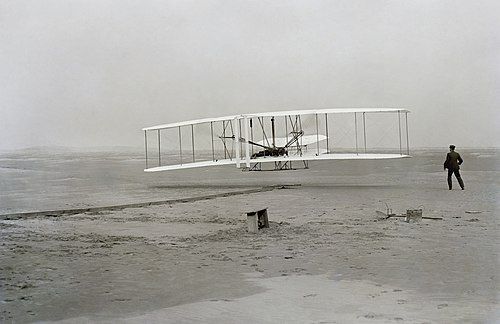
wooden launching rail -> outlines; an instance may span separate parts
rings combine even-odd
[[[211,199],[241,195],[264,192],[271,191],[277,189],[284,189],[290,187],[300,186],[300,184],[292,184],[290,185],[274,185],[238,191],[226,192],[216,194],[194,197],[165,200],[117,205],[83,208],[67,209],[43,211],[26,212],[18,213],[4,214],[0,215],[0,220],[13,220],[34,217],[56,217],[64,215],[75,215],[90,212],[111,211],[122,210],[128,208],[138,208],[159,205],[170,205],[180,203],[186,203]]]

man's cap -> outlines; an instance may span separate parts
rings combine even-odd
[[[449,148],[451,149],[455,149],[455,145],[450,145]]]

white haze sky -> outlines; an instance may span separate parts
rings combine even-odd
[[[0,0],[0,149],[14,149],[35,146],[142,146],[143,140],[142,127],[183,120],[264,111],[345,107],[404,107],[410,109],[410,138],[412,147],[445,147],[452,142],[459,147],[497,147],[499,138],[500,70],[500,1],[421,0],[417,1],[348,0],[344,1],[218,1],[42,0]]]

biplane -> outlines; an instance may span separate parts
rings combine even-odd
[[[248,171],[259,171],[270,169],[263,166],[271,166],[270,170],[289,170],[299,168],[309,168],[309,161],[329,160],[390,159],[410,157],[408,130],[408,110],[400,108],[338,108],[332,109],[302,110],[269,112],[200,119],[173,123],[143,128],[145,145],[146,172],[152,172],[227,165],[234,165]],[[390,138],[389,144],[385,141],[368,142],[368,134],[377,137]]]

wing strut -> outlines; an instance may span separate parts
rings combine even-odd
[[[275,142],[275,121],[274,117],[275,116],[271,117],[272,134],[272,147],[274,148],[276,147]]]
[[[285,126],[285,131],[286,141],[288,144],[288,133],[287,120],[286,116],[284,116]]]
[[[182,147],[181,132],[181,128],[179,125],[178,129],[179,139],[179,148],[180,158],[180,162],[181,166],[183,164],[182,161]]]
[[[212,156],[214,163],[215,161],[214,144],[213,133],[213,122],[210,122],[211,132],[211,140]]]
[[[355,111],[354,115],[355,123],[355,139],[356,151],[356,155],[359,155],[358,150],[358,139],[357,122],[357,114]]]
[[[240,138],[239,125],[235,125],[236,135],[235,133],[236,145],[235,150],[236,150],[235,154],[236,162],[236,167],[239,168],[240,168]],[[238,119],[235,119],[236,122],[239,123]],[[233,144],[234,146],[234,141]]]
[[[328,122],[328,115],[329,114],[325,113],[325,125],[326,139],[327,153],[330,153],[329,146],[329,139]]]
[[[241,119],[237,119],[239,130],[238,135],[239,133],[238,138],[240,138],[243,133],[242,132]],[[239,140],[238,143],[239,141],[240,157],[241,159],[241,152],[243,151],[243,147],[242,146],[243,142]]]
[[[368,152],[367,151],[367,147],[366,132],[366,125],[365,116],[365,112],[363,112],[363,128],[364,144],[364,153]]]
[[[410,153],[409,144],[409,139],[408,122],[408,112],[405,112],[405,116],[406,130],[407,149],[407,155],[411,154]]]
[[[252,141],[254,141],[253,130],[253,119],[251,116],[250,121],[250,137]],[[254,150],[253,145],[251,149],[251,153],[252,155],[254,154]]]
[[[159,163],[158,161],[159,166],[161,166],[161,153],[160,138],[160,130],[158,130],[158,159]]]
[[[319,156],[320,147],[319,146],[319,131],[318,118],[318,114],[315,114],[316,128],[317,148],[317,154],[315,155]]]
[[[193,162],[195,162],[195,148],[194,131],[194,126],[192,123],[191,127],[192,143],[192,152]]]
[[[145,139],[145,154],[146,162],[145,160],[146,164],[146,169],[148,169],[148,154],[147,137],[147,131],[144,131]]]
[[[400,112],[398,109],[398,119],[399,135],[399,143],[400,151],[400,155],[402,155],[402,147],[401,130],[401,123],[400,116]]]
[[[246,141],[245,146],[245,163],[247,168],[250,168],[250,150],[248,141]],[[244,133],[245,139],[248,139],[249,134],[248,123],[248,118],[246,117],[244,117]],[[250,126],[252,125],[251,120],[250,118]]]

